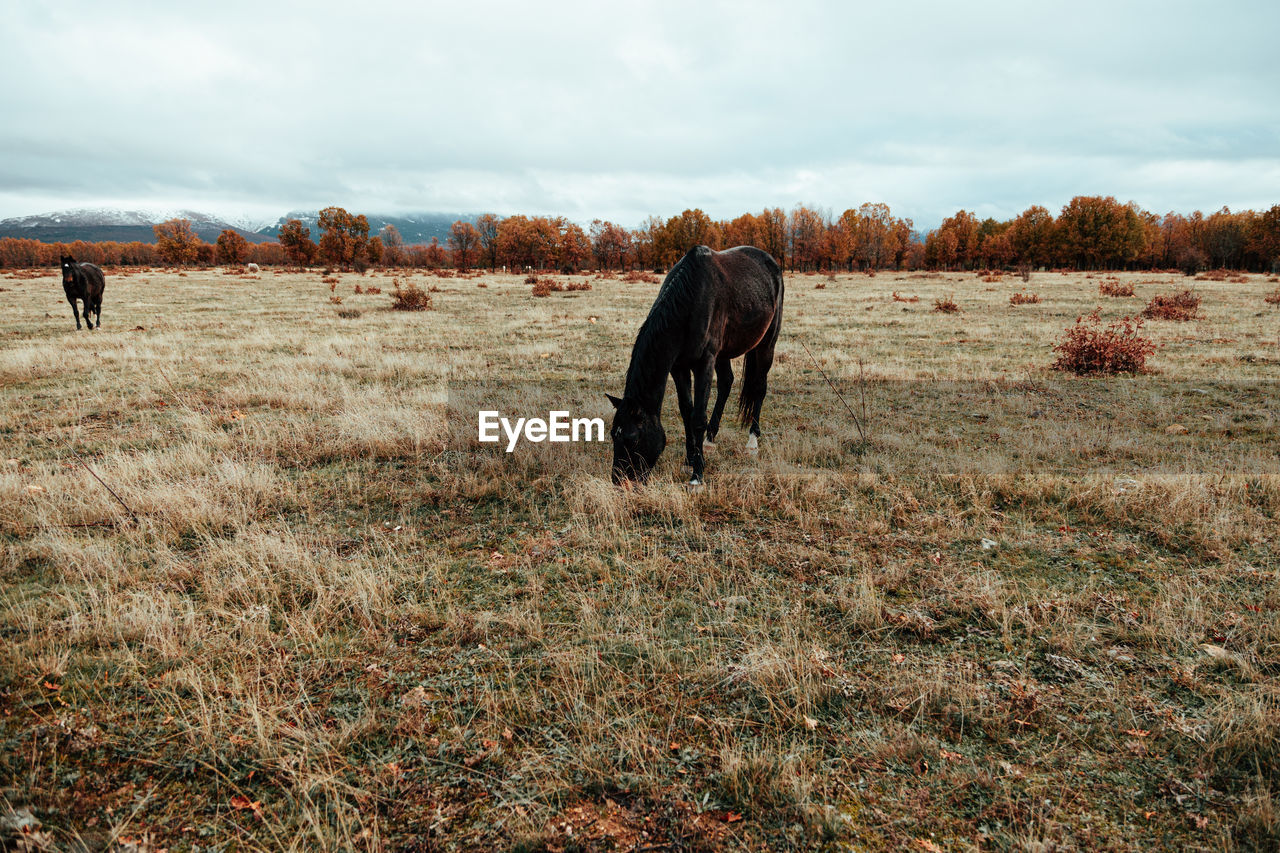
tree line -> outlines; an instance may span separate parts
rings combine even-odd
[[[318,265],[347,269],[386,267],[581,271],[586,270],[667,269],[691,246],[703,244],[717,249],[750,244],[766,250],[792,271],[822,270],[1056,268],[1099,270],[1177,268],[1189,273],[1211,268],[1263,271],[1280,269],[1280,203],[1261,213],[1252,210],[1156,214],[1109,196],[1076,196],[1056,216],[1043,206],[1032,206],[1013,219],[998,221],[962,209],[925,234],[918,233],[910,219],[895,217],[886,203],[867,203],[839,214],[799,205],[787,212],[778,207],[717,221],[698,208],[664,219],[651,215],[636,229],[597,219],[585,228],[562,217],[487,214],[453,223],[444,242],[407,245],[392,224],[371,235],[368,219],[335,206],[320,211],[316,236],[298,219],[286,221],[275,243],[252,244],[236,231],[224,230],[213,245],[199,239],[188,220],[174,219],[154,226],[156,243],[77,242],[47,244],[24,238],[0,238],[0,267],[55,266],[62,252],[103,265],[213,266],[247,264],[302,267]]]

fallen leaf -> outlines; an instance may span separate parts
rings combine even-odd
[[[741,821],[743,820],[743,816],[738,813],[730,811],[726,814],[725,819],[726,822],[731,823]]]
[[[262,819],[262,807],[260,801],[251,801],[246,797],[242,795],[236,795],[231,798],[230,803],[231,807],[238,811],[247,810],[251,810],[258,818]]]
[[[1148,730],[1130,729],[1125,731],[1125,734],[1136,737],[1143,738],[1147,737],[1150,733]]]

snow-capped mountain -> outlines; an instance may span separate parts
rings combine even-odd
[[[207,242],[214,242],[223,230],[232,229],[253,242],[267,242],[275,237],[259,233],[263,221],[245,218],[236,223],[213,215],[191,210],[125,210],[106,208],[80,208],[0,220],[0,237],[32,238],[45,242],[100,241],[138,242],[155,243],[153,226],[174,218],[189,219],[198,236]]]
[[[294,210],[276,219],[246,216],[220,217],[191,210],[148,209],[79,208],[0,220],[0,238],[9,237],[37,239],[47,243],[83,241],[156,242],[153,226],[174,218],[188,219],[202,240],[213,244],[224,229],[231,229],[255,243],[275,241],[284,222],[296,218],[311,230],[312,239],[319,241],[318,211]],[[458,220],[474,221],[475,215],[432,212],[399,214],[365,214],[369,222],[371,236],[379,235],[387,225],[394,225],[406,245],[427,244],[434,238],[443,243],[447,240],[451,225]]]

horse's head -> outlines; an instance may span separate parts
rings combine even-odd
[[[74,259],[71,255],[62,255],[60,264],[61,268],[64,286],[69,285],[74,283],[74,274],[76,263]]]
[[[611,432],[614,449],[612,468],[613,483],[620,483],[626,480],[645,481],[666,445],[666,438],[659,414],[645,412],[635,400],[620,399],[607,394],[616,409]]]

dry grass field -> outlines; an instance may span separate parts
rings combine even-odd
[[[970,274],[788,275],[785,320],[764,411],[761,455],[746,455],[741,427],[725,425],[701,494],[681,487],[679,421],[668,394],[668,448],[650,485],[623,492],[609,484],[607,447],[549,446],[507,456],[451,441],[445,403],[454,392],[527,383],[579,414],[608,416],[605,392],[620,393],[632,341],[658,285],[578,276],[593,288],[534,297],[523,276],[407,277],[431,295],[431,311],[391,311],[392,275],[108,271],[102,330],[77,332],[54,274],[0,276],[0,842],[21,849],[222,850],[1273,849],[1280,844],[1279,308],[1264,301],[1275,280],[1195,281],[1161,274],[984,276]],[[1144,376],[1079,379],[1048,370],[1064,328],[1097,305],[1110,320],[1192,284],[1203,300],[1196,320],[1145,324],[1158,347]],[[1106,278],[1135,285],[1128,299],[1099,294]],[[865,425],[866,441],[804,347]],[[932,310],[949,296],[959,312]]]

